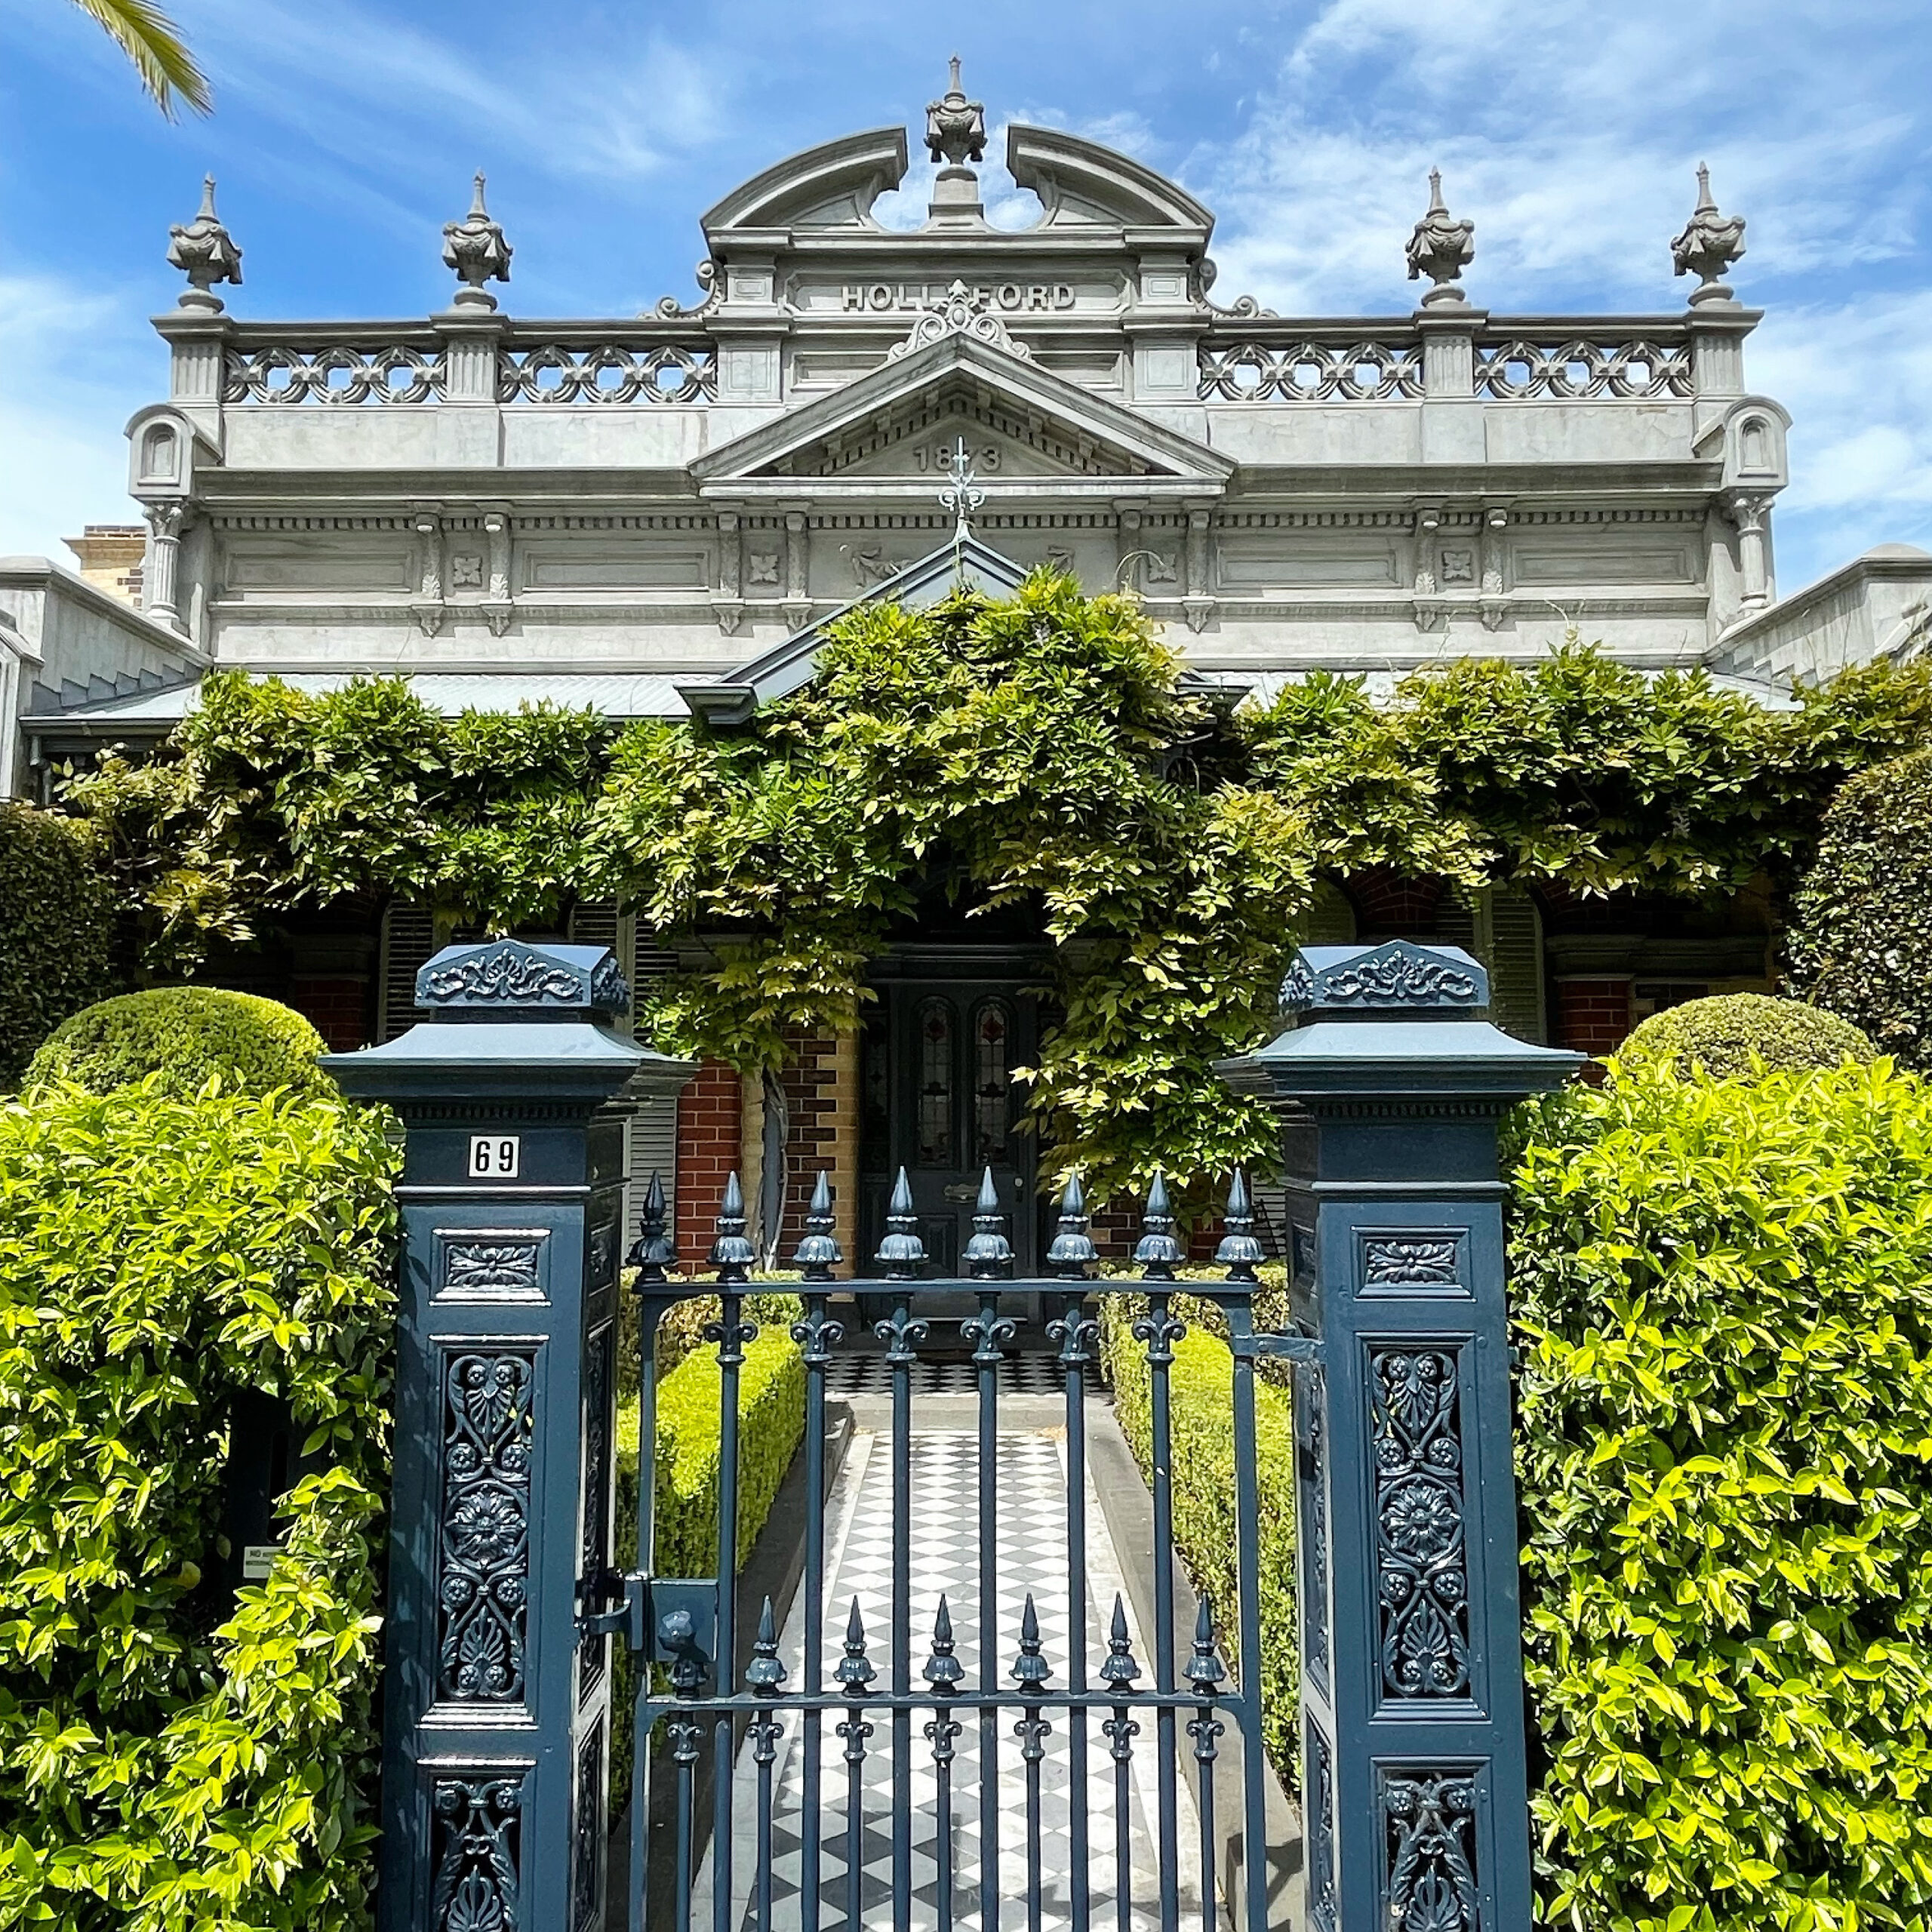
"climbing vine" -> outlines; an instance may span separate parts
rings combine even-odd
[[[442,718],[395,681],[361,680],[325,696],[218,676],[160,761],[143,767],[112,760],[70,786],[68,805],[95,820],[154,964],[191,972],[212,943],[245,943],[285,913],[356,894],[403,897],[497,930],[555,922],[570,898],[622,896],[652,928],[703,934],[713,963],[664,986],[647,1019],[662,1044],[757,1069],[782,1060],[786,1030],[853,1026],[867,964],[894,925],[942,894],[967,918],[1019,911],[1053,943],[1054,1010],[1034,1071],[1034,1109],[1103,1197],[1161,1165],[1192,1178],[1260,1155],[1271,1138],[1264,1118],[1213,1077],[1211,1063],[1266,1032],[1281,968],[1319,877],[1383,868],[1471,888],[1492,881],[1558,883],[1573,891],[1718,895],[1764,875],[1781,884],[1811,850],[1825,801],[1847,772],[1932,741],[1932,672],[1884,665],[1854,669],[1774,710],[1692,671],[1650,678],[1575,645],[1525,669],[1474,660],[1410,678],[1380,702],[1356,679],[1317,673],[1257,709],[1198,690],[1132,597],[1083,597],[1070,580],[1039,574],[1006,601],[962,592],[923,611],[867,606],[832,627],[810,684],[734,729],[648,721],[618,730],[592,714],[550,709]]]

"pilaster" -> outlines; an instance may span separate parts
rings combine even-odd
[[[1483,405],[1476,397],[1475,385],[1475,340],[1487,320],[1487,312],[1457,301],[1418,309],[1412,318],[1423,346],[1424,398],[1421,411],[1422,459],[1427,463],[1481,463],[1487,456]]]

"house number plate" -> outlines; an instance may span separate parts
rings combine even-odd
[[[502,1180],[517,1177],[520,1167],[521,1140],[519,1136],[472,1136],[469,1143],[469,1177],[480,1180]]]

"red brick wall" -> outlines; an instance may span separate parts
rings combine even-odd
[[[736,1070],[720,1063],[706,1060],[678,1095],[677,1122],[676,1236],[678,1255],[686,1269],[701,1265],[711,1246],[716,1214],[728,1177],[740,1164],[743,1098],[741,1079]]]
[[[289,983],[285,1002],[311,1021],[332,1051],[352,1051],[370,1043],[369,1020],[370,987],[367,981],[359,977],[294,977]]]
[[[787,1103],[786,1183],[778,1245],[782,1266],[804,1232],[803,1223],[820,1169],[835,1177],[839,1101],[835,1041],[831,1037],[788,1029],[785,1036],[786,1060],[780,1075]]]
[[[1631,983],[1625,978],[1565,978],[1557,980],[1557,1044],[1598,1058],[1614,1051],[1632,1029]]]

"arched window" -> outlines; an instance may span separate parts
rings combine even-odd
[[[144,434],[142,443],[141,472],[143,480],[166,481],[177,481],[177,440],[175,430],[169,425],[158,423],[150,426]]]
[[[933,998],[921,1003],[918,1016],[917,1162],[927,1166],[951,1166],[955,1160],[957,1026],[950,1003]]]
[[[974,1018],[974,1167],[1005,1164],[1009,1158],[1008,1142],[1011,1125],[1011,1062],[1012,1015],[1004,1001],[990,999],[980,1005]]]

